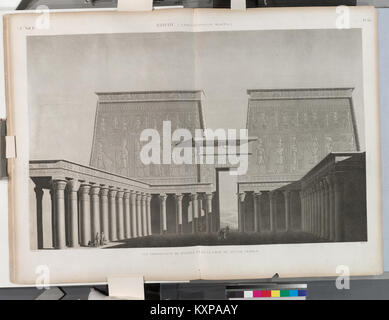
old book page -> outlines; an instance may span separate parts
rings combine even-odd
[[[31,284],[41,280],[57,283],[105,282],[109,276],[142,276],[147,280],[231,279],[266,278],[277,272],[282,277],[323,276],[336,275],[337,266],[347,266],[353,276],[382,273],[380,163],[379,151],[376,12],[372,7],[353,8],[255,9],[245,11],[187,9],[131,13],[109,11],[76,13],[14,14],[5,17],[7,104],[9,133],[16,136],[18,157],[10,162],[10,190],[11,278],[16,283]]]

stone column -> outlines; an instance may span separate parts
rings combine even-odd
[[[254,206],[253,205],[254,211],[254,232],[260,232],[262,228],[261,227],[261,194],[263,194],[259,191],[260,192],[254,192],[253,198]]]
[[[84,184],[83,183],[80,187],[79,193],[80,197],[80,224],[81,230],[80,234],[81,238],[81,242],[80,240],[82,246],[88,246],[89,242],[90,240],[91,242],[91,218],[90,213],[91,215],[90,208],[90,185]]]
[[[244,206],[245,196],[246,196],[245,192],[240,192],[238,195],[238,202],[239,200],[238,209],[238,226],[239,232],[244,232]]]
[[[131,221],[132,233],[132,237],[134,238],[138,237],[137,226],[137,221],[136,202],[136,192],[134,191],[130,191],[130,196],[131,214]]]
[[[329,239],[329,209],[328,190],[328,186],[326,181],[324,178],[323,182],[323,186],[324,202],[324,237],[325,239]]]
[[[283,193],[284,197],[285,215],[285,231],[289,231],[290,227],[290,212],[289,203],[290,191],[288,190],[284,190]]]
[[[146,194],[142,194],[141,202],[142,208],[142,224],[143,230],[142,228],[143,234],[143,236],[147,236],[148,234],[148,229],[147,212],[147,198]]]
[[[314,188],[312,185],[311,192],[311,231],[312,229],[311,233],[314,235],[316,235],[315,216],[315,195]]]
[[[192,194],[191,193],[192,209],[192,233],[194,233],[198,232],[198,194],[196,193]]]
[[[123,204],[123,200],[124,192],[119,190],[116,195],[116,205],[117,211],[116,209],[117,219],[117,236],[118,240],[123,240],[124,238],[124,218],[123,213],[124,215]]]
[[[177,234],[181,234],[183,233],[182,216],[182,203],[183,195],[181,194],[177,194],[175,195],[176,205],[176,232]]]
[[[102,237],[104,241],[108,241],[109,239],[109,214],[108,195],[109,189],[103,186],[102,186],[100,190],[100,215],[101,229]]]
[[[335,235],[335,241],[342,241],[343,239],[342,228],[342,215],[343,187],[343,181],[341,176],[337,173],[336,172],[333,176],[334,201],[334,213]]]
[[[100,200],[99,195],[100,191],[100,187],[95,185],[92,185],[90,189],[91,205],[91,239],[92,243],[96,238],[97,233],[100,237]]]
[[[36,198],[36,200],[37,224],[37,247],[38,249],[42,249],[44,248],[43,235],[43,219],[42,202],[44,193],[42,187],[37,185],[34,189]]]
[[[75,247],[79,247],[79,237],[78,202],[78,195],[77,195],[80,185],[78,181],[74,180],[70,180],[67,185],[68,199],[69,203],[68,207],[69,211],[69,221],[70,233],[69,246],[74,248]]]
[[[206,232],[209,233],[213,231],[212,218],[212,204],[213,194],[211,193],[207,193],[205,194],[206,200]]]
[[[108,194],[109,200],[109,240],[112,241],[117,241],[117,223],[116,202],[116,198],[117,190],[113,189],[111,186]]]
[[[123,211],[124,223],[124,235],[126,239],[132,238],[131,237],[131,225],[130,198],[130,191],[129,193],[127,189],[125,189],[123,197],[124,205]]]
[[[309,192],[310,194],[310,231],[313,235],[315,231],[314,228],[314,200],[313,193],[314,195],[313,188],[310,188]]]
[[[327,176],[326,179],[328,186],[328,202],[329,208],[328,212],[329,216],[329,223],[328,221],[329,229],[329,240],[334,242],[335,238],[335,233],[334,220],[335,222],[334,213],[334,198],[333,181],[331,177],[332,176]]]
[[[65,208],[65,190],[67,183],[65,180],[53,180],[53,192],[55,204],[54,203],[55,213],[55,249],[62,249],[66,248],[66,231]]]
[[[269,213],[270,231],[273,232],[275,232],[274,214],[276,207],[276,205],[273,201],[275,197],[275,193],[274,191],[270,191],[269,194],[269,204],[270,208]]]
[[[319,192],[320,216],[320,237],[323,238],[325,237],[325,221],[324,217],[325,217],[324,198],[324,186],[323,181],[320,181],[319,184]]]
[[[51,237],[52,247],[55,248],[56,248],[56,221],[55,202],[56,204],[55,198],[55,194],[53,186],[52,186],[50,190],[51,206]]]
[[[139,237],[145,236],[143,235],[142,216],[142,194],[141,192],[137,192],[136,199],[136,203],[137,221],[137,232]]]
[[[307,188],[305,192],[306,196],[306,209],[307,219],[306,230],[307,232],[311,232],[310,225],[310,190],[308,189]]]
[[[151,201],[152,197],[149,193],[147,196],[147,213],[148,229],[148,235],[152,235],[152,231],[151,218]]]
[[[202,194],[198,194],[198,221],[198,225],[197,230],[200,232],[204,231],[203,224],[203,218],[202,214],[203,210],[203,199]]]
[[[320,235],[320,227],[319,220],[320,222],[319,216],[320,218],[319,209],[319,189],[317,183],[315,183],[314,190],[314,203],[315,201],[314,210],[314,219],[315,235],[319,237]]]
[[[167,233],[167,222],[166,209],[166,205],[167,195],[165,194],[161,194],[159,195],[160,199],[160,233],[163,234]]]
[[[305,228],[306,223],[305,218],[306,220],[305,205],[305,195],[304,191],[300,190],[299,192],[301,213],[301,230],[305,232],[306,231]]]

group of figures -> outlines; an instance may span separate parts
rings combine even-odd
[[[95,167],[127,177],[143,178],[178,177],[189,177],[197,175],[195,165],[187,164],[178,165],[174,164],[144,164],[140,158],[140,154],[143,147],[147,142],[140,141],[140,137],[143,130],[148,129],[153,129],[159,132],[162,151],[163,121],[170,121],[172,133],[177,129],[188,129],[193,136],[199,122],[197,113],[187,113],[179,112],[175,113],[149,112],[144,112],[137,114],[132,114],[125,113],[122,117],[114,116],[109,116],[101,117],[99,126],[99,130],[96,134],[96,140],[94,156],[91,161]],[[172,142],[171,146],[173,149],[178,142]]]
[[[104,236],[104,232],[99,233],[98,231],[95,236],[93,241],[89,241],[88,244],[89,247],[101,247],[107,244],[108,242],[108,241],[105,235]]]
[[[286,99],[282,100],[249,100],[249,114],[247,126],[250,135],[259,138],[254,144],[254,157],[250,158],[249,174],[259,175],[274,174],[287,175],[304,174],[331,152],[345,152],[358,150],[358,144],[355,137],[352,112],[348,99]]]
[[[356,151],[355,140],[353,134],[348,134],[336,137],[328,135],[326,136],[314,135],[291,136],[264,136],[256,141],[255,155],[252,164],[258,173],[266,174],[267,173],[299,173],[315,165],[329,153],[339,151]]]

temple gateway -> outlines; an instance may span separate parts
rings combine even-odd
[[[367,241],[365,152],[360,150],[359,137],[353,109],[353,88],[318,89],[248,90],[247,127],[249,135],[248,172],[244,175],[233,177],[228,175],[230,164],[143,164],[139,156],[143,143],[139,139],[141,131],[151,127],[162,134],[162,121],[170,121],[173,129],[186,128],[195,136],[195,129],[206,129],[202,105],[202,91],[120,92],[97,93],[97,106],[89,166],[65,160],[30,160],[30,176],[34,184],[35,210],[32,210],[32,249],[64,248],[96,245],[96,241],[105,247],[137,241],[137,246],[143,246],[140,238],[176,236],[170,246],[180,246],[180,236],[214,234],[215,244],[225,244],[220,237],[233,232],[237,244],[241,244],[239,237],[251,236],[249,244],[262,244],[261,239],[267,239],[266,243],[304,239],[314,242],[349,241]]]

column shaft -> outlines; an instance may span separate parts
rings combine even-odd
[[[181,194],[177,194],[175,195],[176,205],[176,232],[177,234],[181,234],[183,233],[182,216],[182,203],[183,195]]]
[[[37,231],[37,249],[43,249],[44,247],[43,234],[43,212],[42,210],[43,206],[42,202],[44,193],[43,188],[37,185],[34,189],[36,198],[36,205],[37,219],[36,223]]]
[[[163,234],[167,233],[167,224],[166,207],[166,203],[167,195],[165,194],[160,194],[160,233]]]
[[[142,203],[142,218],[143,236],[147,236],[148,234],[148,229],[147,212],[147,196],[144,194],[143,194],[141,199]]]
[[[213,231],[212,218],[213,220],[212,213],[212,204],[213,194],[211,193],[207,193],[206,196],[206,232],[209,233]]]
[[[135,191],[131,191],[130,196],[131,215],[131,221],[132,233],[132,237],[134,238],[138,237],[137,226],[137,219],[136,200],[136,193]]]
[[[343,182],[339,176],[334,176],[334,211],[335,237],[335,241],[341,241],[343,240],[342,227],[342,208],[343,186]]]
[[[98,244],[98,240],[100,236],[100,201],[99,197],[100,187],[94,186],[92,186],[90,190],[91,204],[91,241],[93,242],[97,240],[97,244]]]
[[[191,194],[192,206],[192,233],[194,233],[198,232],[198,197],[197,193],[195,194]]]
[[[142,197],[141,193],[137,193],[136,203],[137,221],[137,232],[139,237],[141,237],[143,236],[142,217]]]
[[[81,233],[80,231],[81,237],[81,245],[86,246],[90,245],[91,237],[91,223],[90,200],[90,186],[88,185],[81,185],[80,190],[80,221]]]
[[[244,221],[245,208],[244,203],[246,194],[244,193],[246,192],[240,192],[238,195],[238,202],[239,200],[238,209],[238,226],[239,232],[244,232],[245,228],[244,226],[245,220]]]
[[[65,200],[65,189],[67,182],[62,180],[53,180],[53,186],[55,206],[55,249],[62,249],[66,248],[66,235]]]
[[[69,212],[70,224],[69,222],[70,230],[70,238],[69,245],[72,247],[78,247],[79,245],[79,234],[78,211],[78,197],[77,193],[79,189],[79,184],[76,180],[73,180],[69,181],[67,186],[68,190]]]
[[[286,190],[284,192],[284,198],[285,216],[285,230],[288,231],[289,231],[290,218],[289,215],[290,215],[289,211],[290,211],[289,205],[289,201],[290,191]]]
[[[147,209],[148,225],[148,235],[152,235],[152,231],[151,218],[151,201],[152,197],[149,193],[149,195],[147,195]]]
[[[100,193],[100,211],[101,231],[101,237],[104,243],[108,241],[109,239],[109,212],[108,195],[109,189],[107,188],[101,188]]]
[[[123,240],[124,238],[124,219],[123,200],[124,192],[122,191],[118,191],[116,195],[116,201],[117,225],[117,236],[118,240]]]
[[[334,241],[335,239],[335,233],[334,220],[335,222],[334,215],[334,195],[333,182],[330,176],[327,176],[326,178],[328,186],[328,199],[329,211],[328,209],[329,221],[328,223],[329,227],[329,233],[328,231],[330,241]]]
[[[123,211],[124,221],[124,234],[126,239],[132,238],[131,237],[131,218],[130,197],[130,193],[127,191],[126,190],[123,197],[124,205]]]
[[[109,240],[112,241],[117,241],[117,222],[116,203],[116,198],[117,190],[115,190],[111,188],[109,191]]]
[[[273,232],[275,231],[275,226],[274,219],[275,221],[276,204],[274,203],[275,197],[275,193],[271,191],[269,193],[269,204],[270,208],[269,213],[270,231]]]

